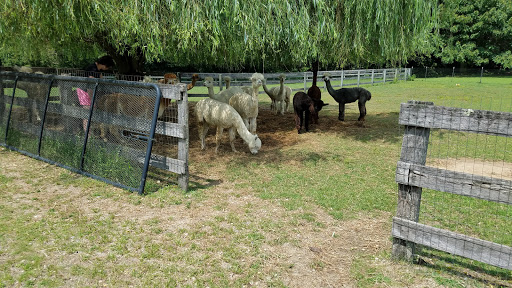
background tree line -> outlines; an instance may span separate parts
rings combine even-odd
[[[483,65],[502,68],[512,68],[512,8],[508,0],[434,0],[404,0],[398,1],[376,0],[187,0],[181,1],[159,0],[6,0],[0,7],[0,65],[24,65],[58,67],[83,67],[101,55],[108,54],[115,58],[119,72],[125,74],[140,74],[149,69],[158,69],[170,71],[224,71],[228,72],[247,71],[301,71],[309,69],[311,62],[318,58],[323,69],[360,67],[364,68],[424,64],[479,66]]]

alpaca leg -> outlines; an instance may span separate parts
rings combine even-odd
[[[202,121],[198,126],[198,130],[201,143],[201,150],[205,150],[206,144],[205,146],[205,141],[206,135],[208,131],[209,127],[209,125],[203,122]]]
[[[276,109],[276,102],[273,98],[271,101],[271,111],[275,111]]]
[[[284,101],[280,100],[282,101],[279,101],[279,107],[280,115],[284,115],[284,110],[285,104],[284,106]]]
[[[340,101],[339,106],[339,113],[338,120],[340,121],[344,121],[345,115],[345,103],[341,103]]]
[[[309,132],[309,120],[311,117],[311,112],[308,110],[306,110],[305,113],[305,120],[304,118],[305,123],[304,125],[306,132]]]
[[[220,143],[222,136],[223,132],[223,128],[219,126],[217,127],[216,136],[216,146],[215,153],[219,152],[218,151],[219,145],[220,147]]]
[[[229,131],[230,144],[233,152],[237,152],[237,151],[235,147],[234,143],[236,136],[236,132],[234,128],[230,128]]]
[[[243,121],[245,126],[249,131],[250,127],[250,124],[248,118],[244,118]]]
[[[298,134],[300,134],[301,126],[301,121],[299,115],[296,113],[294,113],[295,122],[295,126],[298,132]]]
[[[365,103],[359,102],[358,103],[360,114],[360,115],[358,119],[358,121],[365,121],[365,117],[366,113]]]
[[[252,134],[256,134],[257,125],[256,118],[250,118],[249,130]]]

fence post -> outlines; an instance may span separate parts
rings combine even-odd
[[[182,161],[186,164],[184,173],[178,175],[178,184],[181,189],[185,191],[189,190],[188,189],[189,179],[188,156],[189,158],[189,129],[184,129],[185,133],[185,138],[178,138],[178,160]],[[189,117],[188,98],[187,90],[185,85],[183,85],[183,91],[181,91],[181,101],[178,102],[178,123],[185,127],[189,127],[189,123],[188,121]]]
[[[2,77],[0,75],[0,125],[2,124],[3,118],[5,111],[5,97],[3,81]]]
[[[426,161],[430,129],[421,127],[409,126],[405,126],[400,159],[401,162],[424,165]],[[419,220],[419,216],[422,188],[414,186],[398,184],[398,201],[396,217],[416,222]],[[408,261],[412,261],[415,253],[415,244],[399,238],[393,238],[392,256],[396,259],[403,259]],[[423,105],[433,105],[433,102],[408,101],[408,104]]]
[[[344,70],[342,70],[341,73],[341,84],[340,82],[341,88],[343,88],[344,74]]]
[[[360,70],[358,70],[357,73],[357,87],[361,86],[360,85]]]
[[[387,72],[385,68],[383,71],[383,83],[386,83],[386,80]]]
[[[481,68],[480,82],[481,84],[482,82],[482,80],[484,68],[482,66]]]
[[[374,75],[375,69],[372,69],[371,82],[372,87],[374,84]]]

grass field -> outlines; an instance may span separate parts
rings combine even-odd
[[[226,132],[219,153],[215,155],[213,131],[209,134],[206,151],[200,151],[195,120],[191,118],[190,139],[190,191],[182,192],[167,175],[152,171],[148,180],[146,197],[125,191],[4,149],[0,153],[0,287],[294,287],[485,287],[512,286],[511,272],[423,248],[419,264],[391,261],[391,218],[395,215],[397,201],[396,164],[399,158],[403,131],[398,122],[400,104],[409,100],[433,101],[435,105],[512,112],[512,78],[470,78],[436,78],[368,86],[373,98],[367,104],[368,114],[364,126],[357,123],[357,104],[347,104],[346,122],[337,121],[338,107],[325,90],[321,98],[330,104],[321,111],[319,125],[312,125],[312,132],[298,135],[294,127],[292,111],[281,117],[270,113],[268,96],[261,94],[258,134],[263,143],[260,153],[252,156],[240,138],[236,143],[239,154],[230,151]],[[504,205],[492,205],[471,199],[462,199],[425,190],[420,218],[423,223],[453,230],[512,247],[512,209]],[[470,163],[470,158],[500,168],[512,163],[512,141],[502,138],[432,130],[427,162],[447,166],[448,160]],[[196,87],[190,93],[200,93],[204,87]],[[500,172],[504,178],[508,172]]]

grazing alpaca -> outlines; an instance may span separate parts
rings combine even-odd
[[[326,84],[329,94],[333,97],[335,101],[339,103],[339,113],[338,118],[340,121],[344,121],[345,113],[345,104],[355,102],[357,99],[360,115],[358,121],[365,121],[366,110],[365,103],[371,99],[371,93],[367,90],[363,88],[358,87],[354,88],[343,88],[336,90],[333,89],[330,82],[331,75],[328,73],[324,73],[323,78]]]
[[[212,77],[205,77],[204,84],[208,89],[208,96],[212,99],[228,104],[230,99],[234,94],[239,93],[243,93],[243,90],[239,87],[231,87],[228,89],[223,90],[216,94],[214,92],[214,81]]]
[[[257,154],[261,146],[261,141],[258,136],[249,132],[246,127],[242,119],[236,110],[228,104],[212,99],[203,99],[198,102],[195,107],[195,110],[198,122],[199,137],[201,141],[201,149],[205,150],[205,138],[210,125],[217,127],[216,136],[216,145],[215,152],[217,153],[223,131],[223,129],[229,129],[230,144],[233,152],[237,152],[234,145],[235,135],[235,129],[240,136],[247,144],[252,154]]]
[[[272,101],[271,106],[271,110],[284,116],[284,111],[288,111],[289,104],[292,91],[290,87],[283,85],[286,78],[285,74],[281,74],[279,78],[280,78],[280,87],[273,87],[268,89],[266,85],[266,79],[263,84],[263,88]],[[279,103],[279,108],[278,106]]]
[[[18,81],[16,88],[26,91],[27,96],[32,102],[32,107],[28,111],[29,121],[34,123],[33,118],[35,117],[37,121],[41,121],[41,116],[39,112],[38,106],[42,105],[46,101],[46,97],[49,89],[48,83],[46,84],[40,80],[31,79],[31,81]],[[20,67],[16,66],[13,66],[14,70],[18,72],[26,73],[43,74],[42,72],[34,72],[31,67],[24,66]]]
[[[328,105],[321,100],[313,99],[303,92],[297,92],[293,98],[293,104],[295,116],[295,120],[296,128],[299,134],[301,134],[301,129],[304,124],[306,132],[309,131],[309,120],[317,115],[322,108],[324,106]],[[303,118],[305,113],[305,119]]]
[[[241,116],[246,126],[251,133],[256,133],[257,124],[256,120],[258,115],[258,91],[264,79],[263,75],[259,73],[254,73],[251,78],[252,83],[252,87],[242,87],[245,93],[236,93],[230,98],[229,103]]]
[[[230,88],[230,84],[231,80],[232,80],[230,76],[225,76],[223,79],[226,85],[225,89],[229,89]]]

